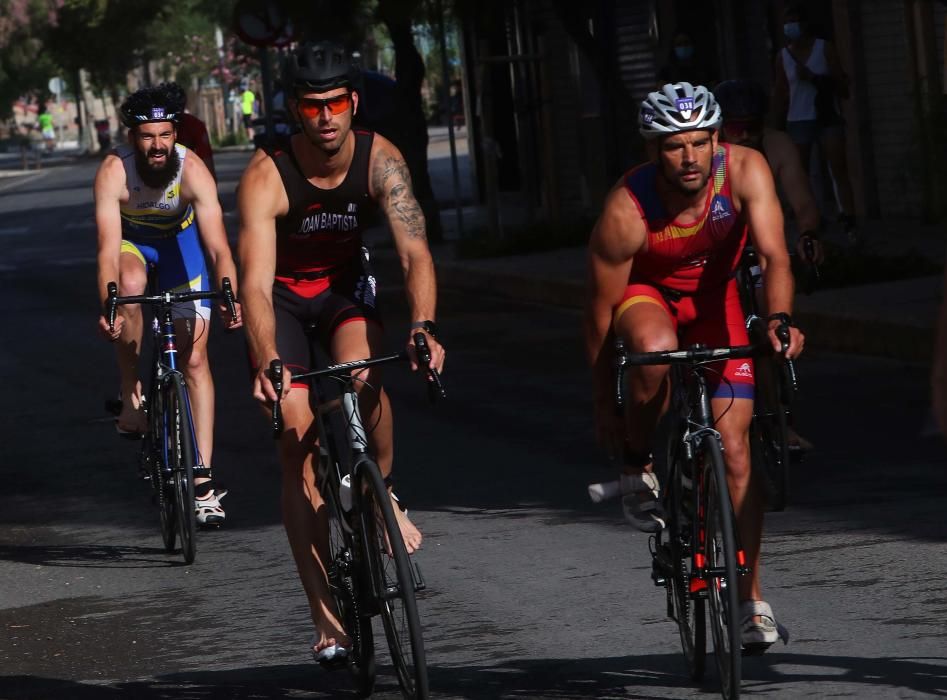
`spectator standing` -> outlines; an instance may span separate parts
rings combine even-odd
[[[709,87],[715,84],[716,80],[710,68],[711,63],[706,57],[700,56],[696,46],[688,32],[679,32],[674,39],[671,51],[666,62],[659,75],[661,85],[669,83],[689,82],[694,85],[704,85]]]
[[[848,99],[848,79],[841,67],[837,52],[832,42],[813,36],[807,18],[800,6],[791,4],[784,13],[783,32],[787,44],[778,54],[774,65],[775,81],[774,92],[776,113],[785,118],[786,130],[797,147],[804,167],[809,173],[813,145],[818,144],[830,170],[839,214],[838,219],[851,243],[857,240],[854,213],[854,198],[847,163],[844,123],[839,106],[839,99]]]
[[[248,141],[253,144],[254,132],[252,124],[256,99],[255,93],[251,90],[248,82],[243,82],[243,91],[241,94],[241,102],[243,121]]]
[[[39,108],[37,119],[38,126],[45,144],[46,150],[49,152],[54,151],[56,135],[52,115],[48,113],[46,106],[44,105]]]

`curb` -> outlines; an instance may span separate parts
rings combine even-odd
[[[808,348],[857,355],[877,356],[911,362],[930,362],[934,340],[934,326],[926,328],[916,325],[848,316],[842,313],[798,309],[795,315],[800,327],[806,332]],[[437,262],[439,287],[445,290],[483,294],[501,298],[578,309],[583,307],[585,285],[580,281],[488,269],[452,261]]]

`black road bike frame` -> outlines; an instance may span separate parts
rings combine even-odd
[[[739,697],[742,668],[738,584],[738,577],[750,573],[739,535],[728,487],[720,433],[716,430],[707,378],[706,364],[761,355],[767,346],[753,345],[713,348],[697,345],[685,350],[629,354],[620,340],[616,345],[616,404],[623,409],[625,376],[627,366],[672,365],[671,405],[660,421],[654,444],[654,466],[664,482],[663,503],[668,526],[652,539],[653,573],[654,584],[667,587],[667,615],[677,622],[690,675],[695,681],[703,677],[706,642],[704,605],[710,608],[711,629],[723,696],[729,700]],[[789,329],[781,329],[780,334],[785,336]]]
[[[317,485],[329,513],[328,579],[343,625],[354,643],[347,661],[359,695],[366,698],[372,693],[375,681],[374,635],[370,618],[381,615],[395,672],[405,698],[428,698],[428,682],[424,647],[415,594],[426,587],[420,569],[407,553],[382,474],[368,447],[368,432],[359,409],[357,390],[360,370],[409,359],[406,351],[391,355],[331,365],[322,369],[292,374],[292,381],[309,380],[318,433]],[[424,368],[431,398],[447,396],[438,374],[430,365],[431,354],[423,333],[413,336],[420,365]],[[278,397],[282,393],[283,362],[274,359],[268,370]],[[279,400],[275,402],[272,411],[273,436],[278,439],[284,431]],[[315,350],[315,327],[308,327],[311,367],[319,363]],[[338,385],[338,396],[330,397],[324,380],[334,380]]]

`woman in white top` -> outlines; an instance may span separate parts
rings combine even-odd
[[[830,42],[812,35],[800,6],[789,6],[784,13],[783,32],[788,44],[777,55],[775,68],[774,99],[777,114],[785,115],[787,131],[799,150],[803,165],[808,172],[812,147],[816,142],[820,145],[834,181],[839,211],[839,220],[851,240],[855,239],[853,194],[847,164],[844,127],[838,100],[848,98],[848,79],[843,71],[834,45]]]

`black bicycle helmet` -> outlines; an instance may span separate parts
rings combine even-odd
[[[129,128],[145,123],[169,121],[176,124],[184,110],[186,102],[186,95],[183,89],[176,83],[163,83],[156,86],[149,86],[142,88],[128,96],[121,106],[120,111],[123,124]]]
[[[312,91],[323,92],[342,87],[353,89],[357,82],[359,71],[346,50],[339,44],[329,41],[306,43],[288,55],[284,68],[284,84],[287,91],[294,91],[301,88]]]
[[[724,120],[733,119],[764,119],[768,110],[768,95],[762,85],[755,81],[744,79],[735,79],[722,82],[714,88],[714,95],[723,112]]]

